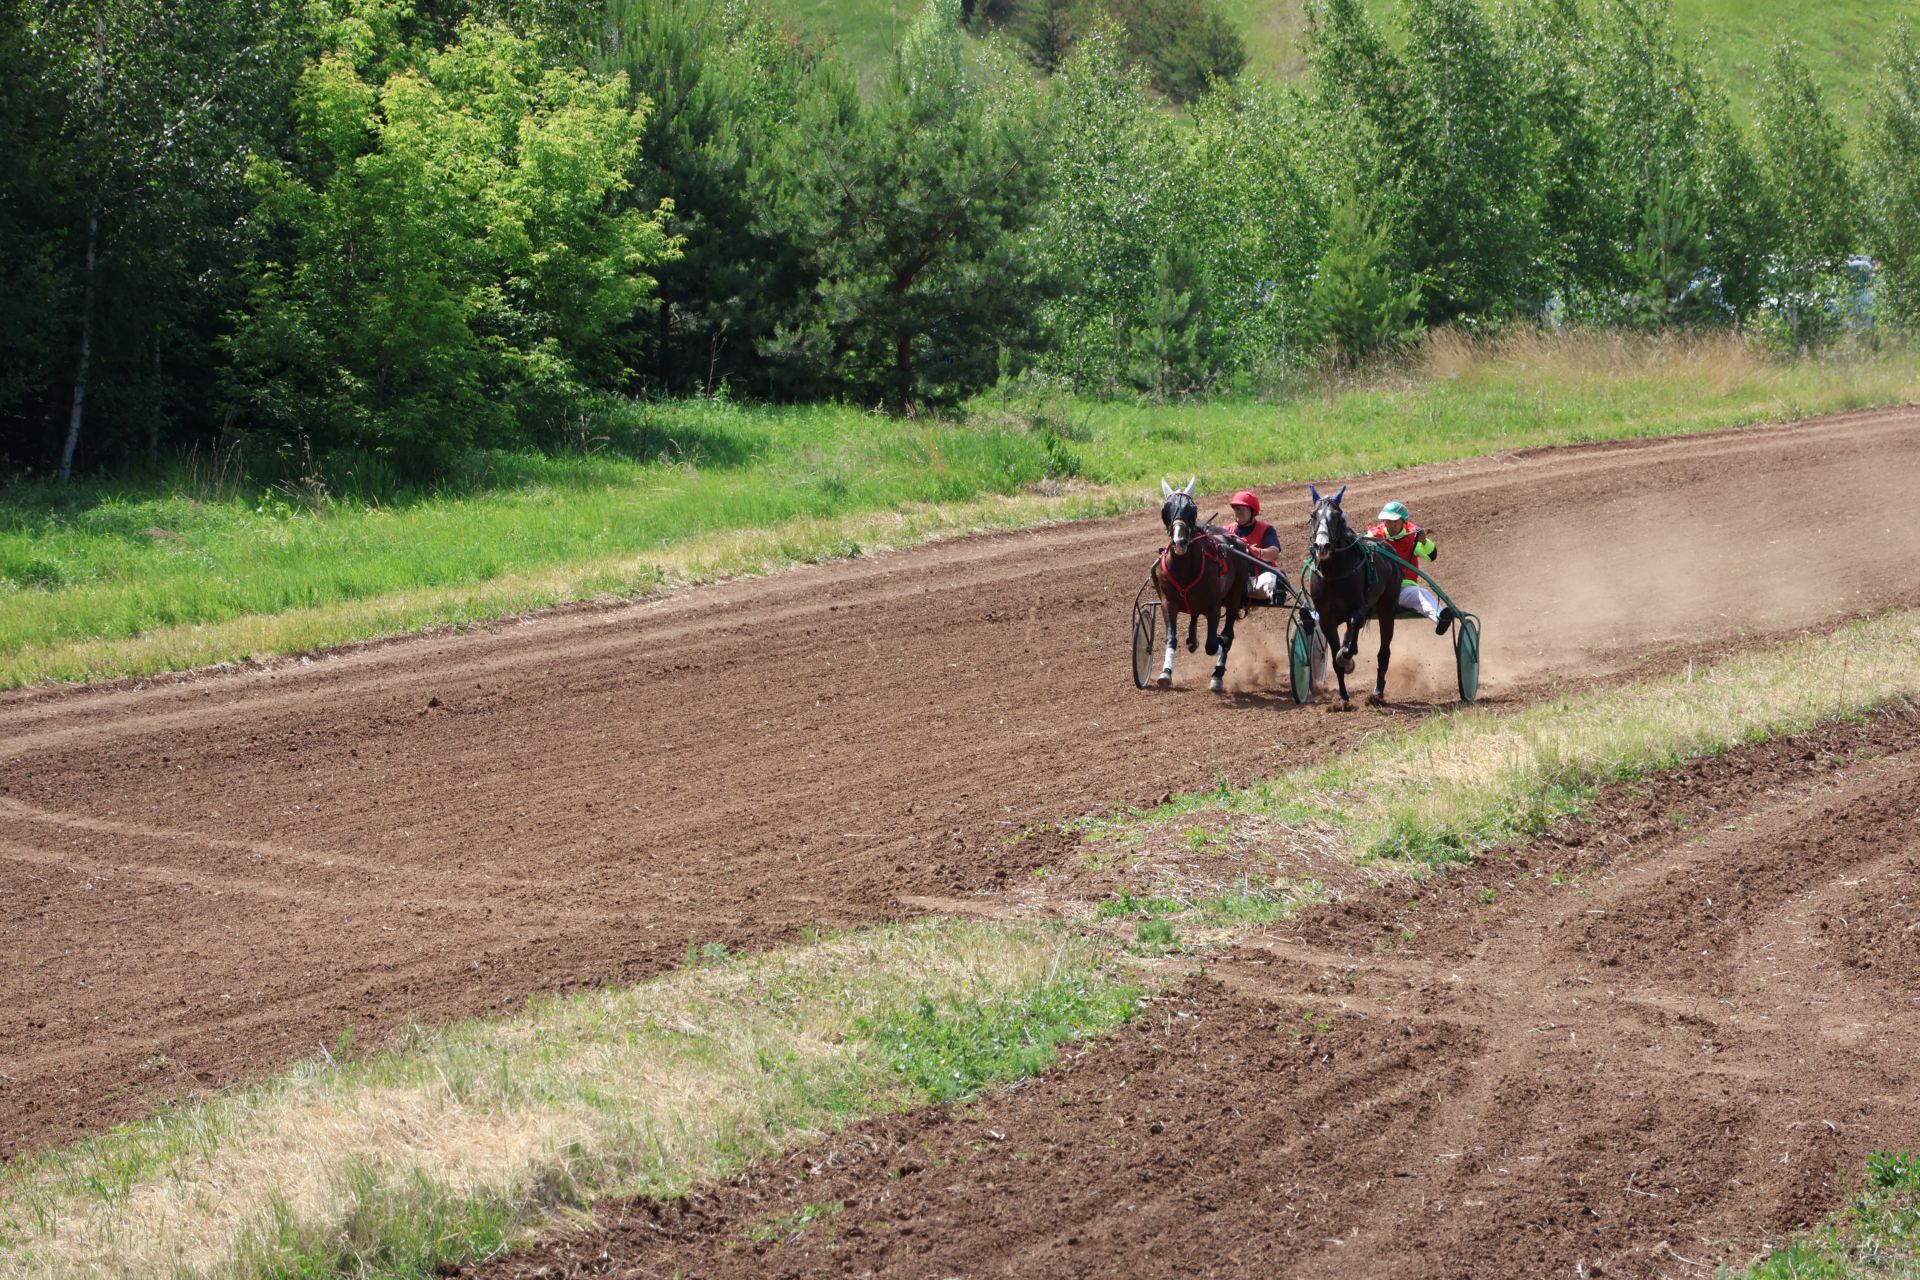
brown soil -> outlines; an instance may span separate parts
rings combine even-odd
[[[690,943],[766,944],[811,923],[844,924],[919,911],[908,899],[995,887],[1047,858],[1024,829],[1323,756],[1379,725],[1378,712],[1333,717],[1265,687],[1219,699],[1204,693],[1204,657],[1183,655],[1173,693],[1139,693],[1126,679],[1128,610],[1160,531],[1146,510],[1124,519],[964,540],[674,595],[628,609],[543,616],[481,634],[429,637],[231,676],[0,698],[0,1157],[87,1131],[219,1083],[262,1076],[353,1030],[357,1044],[377,1043],[406,1016],[437,1019],[511,1006],[533,992],[650,975],[680,962]],[[1920,469],[1920,412],[1901,408],[1715,436],[1511,454],[1375,477],[1351,490],[1355,512],[1398,496],[1440,535],[1444,581],[1487,620],[1485,696],[1496,702],[1745,645],[1861,610],[1907,604],[1920,524],[1903,516]],[[1444,642],[1405,627],[1394,667],[1398,714],[1418,713],[1448,652]],[[1247,621],[1234,682],[1258,685],[1276,616]],[[1269,503],[1293,555],[1306,507],[1293,492]]]
[[[604,1276],[789,1277],[892,1275],[1472,1277],[1709,1275],[1837,1208],[1870,1150],[1920,1145],[1920,825],[1920,714],[1904,714],[1741,751],[1605,797],[1591,819],[1415,888],[1356,896],[1238,946],[1120,1035],[1021,1088],[972,1105],[867,1121],[686,1201],[608,1206],[607,1226],[468,1273],[479,1280]]]

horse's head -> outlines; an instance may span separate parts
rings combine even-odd
[[[1193,477],[1180,489],[1173,489],[1163,478],[1162,487],[1165,500],[1161,512],[1163,523],[1169,534],[1175,555],[1184,555],[1190,540],[1199,526],[1198,510],[1192,494],[1197,477]]]
[[[1310,541],[1316,556],[1335,554],[1349,546],[1355,540],[1340,508],[1346,485],[1330,497],[1321,495],[1315,486],[1309,486],[1314,505],[1310,525]]]

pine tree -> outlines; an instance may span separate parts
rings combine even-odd
[[[1686,191],[1663,177],[1646,208],[1645,220],[1638,233],[1629,263],[1634,282],[1634,307],[1629,318],[1646,326],[1666,326],[1703,317],[1707,302],[1700,289],[1699,275],[1706,262],[1706,248],[1699,209],[1689,201]]]
[[[1336,364],[1351,368],[1379,352],[1392,349],[1417,335],[1421,327],[1416,319],[1421,300],[1419,283],[1410,288],[1397,283],[1390,265],[1389,238],[1354,196],[1349,194],[1334,206],[1326,247],[1315,274],[1309,305],[1318,329]]]
[[[760,356],[760,349],[782,322],[791,322],[818,282],[808,269],[806,248],[781,234],[766,210],[782,131],[792,127],[807,99],[823,94],[843,108],[856,92],[850,78],[813,48],[792,39],[758,6],[706,0],[615,0],[607,7],[611,49],[602,68],[624,72],[636,93],[650,101],[627,199],[629,207],[646,211],[672,200],[671,231],[683,241],[682,257],[660,264],[646,329],[648,382],[675,393],[709,389],[722,382],[769,391],[785,390]]]
[[[896,54],[895,66],[875,103],[833,126],[805,120],[790,136],[802,154],[782,162],[791,184],[781,199],[791,237],[817,248],[820,305],[806,323],[785,330],[775,348],[784,356],[819,367],[840,390],[899,412],[951,403],[988,382],[999,372],[1003,347],[1023,351],[1031,344],[1039,282],[1027,235],[1041,207],[1046,169],[1037,150],[1044,136],[1031,92],[1016,75],[985,85],[969,73],[961,54],[957,0],[929,0]]]

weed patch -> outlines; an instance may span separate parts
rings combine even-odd
[[[1740,1275],[1740,1280],[1847,1280],[1865,1275],[1912,1279],[1920,1276],[1920,1156],[1907,1152],[1880,1151],[1869,1156],[1861,1186],[1850,1203],[1819,1232],[1781,1248]]]
[[[0,1167],[0,1274],[45,1277],[431,1276],[439,1266],[493,1256],[563,1211],[580,1212],[605,1195],[673,1196],[849,1118],[926,1100],[962,1097],[1051,1064],[1059,1046],[1131,1018],[1140,997],[1099,944],[1050,927],[931,920],[834,936],[782,952],[738,957],[715,945],[693,949],[682,972],[634,987],[535,999],[517,1016],[413,1030],[400,1047],[354,1060],[324,1056],[272,1081]],[[788,1235],[808,1224],[796,1220],[770,1227]]]
[[[1089,1036],[1130,1019],[1138,1006],[1139,990],[1124,986],[1093,988],[1079,980],[1050,983],[1015,999],[989,1003],[973,997],[954,997],[942,1002],[923,995],[915,1007],[856,1022],[853,1035],[872,1042],[884,1055],[890,1069],[915,1087],[921,1101],[937,1103],[973,1097],[989,1086],[1037,1073],[1054,1063],[1060,1043]]]
[[[1201,913],[1208,923],[1224,927],[1266,924],[1289,918],[1306,905],[1324,899],[1324,887],[1319,881],[1310,879],[1298,883],[1283,891],[1251,876],[1244,876],[1239,884],[1198,904]]]
[[[1431,716],[1413,727],[1382,733],[1346,756],[1238,789],[1219,789],[1173,797],[1158,807],[1085,824],[1088,837],[1139,839],[1144,828],[1189,824],[1199,815],[1255,815],[1288,826],[1329,828],[1339,833],[1351,858],[1398,863],[1418,873],[1473,858],[1488,847],[1528,838],[1582,811],[1601,787],[1754,742],[1920,700],[1920,612],[1899,612],[1849,624],[1829,633],[1733,657],[1706,670],[1534,705],[1507,713],[1480,706]]]

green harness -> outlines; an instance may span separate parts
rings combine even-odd
[[[1379,576],[1373,553],[1378,552],[1423,580],[1447,608],[1459,615],[1465,615],[1424,569],[1403,559],[1381,540],[1359,535],[1355,541],[1365,547],[1363,557],[1366,593],[1370,597],[1378,586]],[[1317,556],[1310,551],[1301,569],[1303,588],[1309,572],[1318,572]]]

